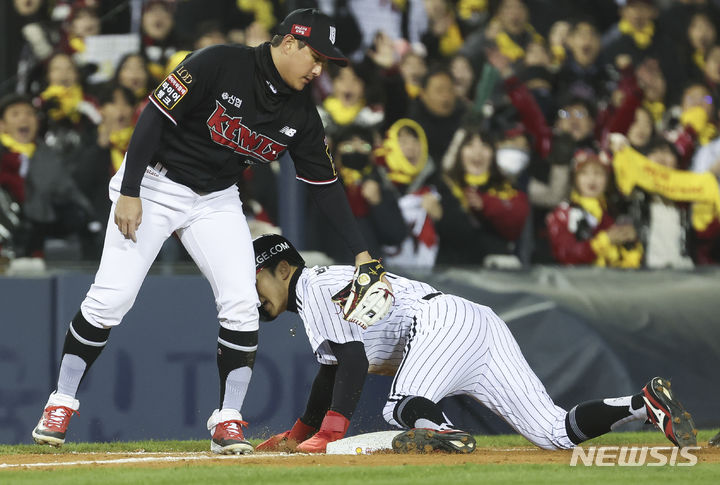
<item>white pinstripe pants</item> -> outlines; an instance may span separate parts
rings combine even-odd
[[[417,314],[405,348],[403,360],[393,381],[389,398],[383,410],[384,417],[391,425],[400,426],[393,418],[393,410],[397,402],[405,396],[422,396],[436,403],[446,396],[465,394],[472,396],[510,424],[516,431],[541,448],[550,449],[567,449],[575,446],[568,437],[565,427],[566,411],[554,404],[542,383],[529,366],[506,324],[489,308],[452,295],[442,295],[423,302]]]

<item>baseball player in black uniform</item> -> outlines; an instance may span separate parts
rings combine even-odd
[[[253,245],[236,186],[244,169],[249,165],[274,162],[287,151],[293,159],[298,179],[308,184],[309,191],[356,256],[359,269],[369,264],[381,268],[370,256],[350,210],[326,144],[323,127],[307,87],[329,61],[344,66],[348,61],[334,45],[337,33],[330,18],[314,8],[293,11],[279,26],[279,34],[270,42],[254,48],[237,45],[212,46],[189,54],[149,96],[150,102],[139,117],[124,163],[109,184],[115,227],[109,224],[97,276],[66,334],[56,391],[50,395],[39,423],[32,433],[35,442],[62,446],[70,418],[80,407],[75,393],[83,377],[106,344],[111,328],[119,324],[133,303],[146,274],[166,238],[175,232],[213,288],[220,325],[217,354],[220,383],[220,405],[208,420],[212,451],[219,453],[248,453],[254,449],[244,438],[241,426],[246,426],[240,412],[252,372],[258,341],[258,299],[255,286]],[[390,294],[387,287],[377,297],[389,304]]]
[[[668,380],[655,376],[635,395],[584,402],[567,411],[556,405],[526,361],[506,324],[489,308],[453,295],[443,294],[426,283],[388,274],[394,289],[394,303],[385,317],[365,328],[343,319],[331,297],[341,291],[354,269],[350,266],[317,266],[309,268],[289,241],[278,235],[264,235],[255,240],[258,293],[266,320],[286,311],[299,313],[312,349],[321,365],[310,391],[305,412],[288,431],[274,436],[258,446],[257,450],[296,449],[303,452],[325,452],[327,444],[343,437],[360,396],[366,374],[395,375],[382,413],[388,423],[406,430],[393,439],[395,451],[438,450],[465,453],[474,451],[475,443],[471,435],[455,428],[437,404],[443,397],[462,394],[469,395],[493,411],[531,442],[544,449],[567,449],[612,430],[618,425],[633,420],[651,420],[676,446],[695,446],[697,433],[691,417],[674,397]]]

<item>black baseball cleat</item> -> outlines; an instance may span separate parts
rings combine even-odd
[[[680,402],[675,398],[674,393],[670,390],[671,385],[669,380],[659,377],[654,377],[643,389],[643,397],[650,421],[658,427],[666,436],[669,440],[679,447],[697,446],[697,431],[690,413],[686,411]]]
[[[454,453],[470,453],[475,450],[476,442],[472,435],[463,431],[455,430],[440,431],[426,428],[414,428],[397,435],[392,442],[392,447],[395,452],[400,453],[429,453],[435,451],[442,451]]]
[[[718,432],[714,437],[709,440],[708,445],[711,446],[720,447],[720,432]]]

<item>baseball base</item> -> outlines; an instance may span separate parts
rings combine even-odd
[[[336,441],[327,444],[326,454],[339,454],[352,455],[369,454],[377,451],[392,450],[392,441],[394,437],[402,432],[400,429],[395,431],[384,431],[362,434],[349,437]]]

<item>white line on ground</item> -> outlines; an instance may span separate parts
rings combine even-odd
[[[173,454],[170,456],[150,456],[101,460],[84,460],[68,462],[23,463],[12,464],[0,463],[0,469],[5,468],[40,467],[73,466],[86,465],[109,464],[143,463],[160,462],[171,462],[191,460],[202,460],[231,459],[240,460],[246,458],[259,457],[259,456],[271,458],[293,456],[286,453],[264,453],[261,455],[210,455],[202,454],[184,453],[182,454]],[[117,453],[120,454],[145,454],[143,453]],[[97,453],[100,454],[110,454],[108,453]]]

